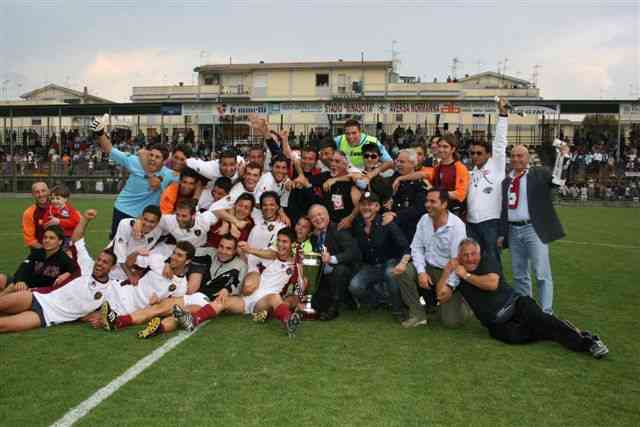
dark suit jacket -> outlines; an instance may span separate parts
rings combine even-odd
[[[542,242],[546,244],[566,236],[552,203],[552,175],[546,168],[538,167],[531,167],[527,174],[527,200],[530,218],[535,231]],[[508,238],[508,190],[513,178],[507,176],[502,183],[502,206],[499,236],[504,237],[504,242],[507,246]]]
[[[348,264],[353,265],[360,261],[361,257],[361,253],[355,240],[352,236],[349,231],[343,230],[338,230],[335,223],[330,223],[328,227],[324,244],[331,255],[336,256],[338,264]],[[314,234],[311,237],[311,243],[315,250],[318,237]]]

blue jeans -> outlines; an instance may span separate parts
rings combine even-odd
[[[551,314],[553,313],[552,305],[553,301],[553,284],[548,245],[543,243],[539,238],[534,229],[532,224],[528,224],[523,226],[509,226],[509,245],[512,259],[513,287],[518,294],[531,297],[532,295],[532,289],[530,271],[530,264],[533,269],[539,291],[540,303],[544,312]]]
[[[351,294],[358,302],[373,305],[386,300],[391,304],[393,313],[402,313],[403,307],[399,284],[391,273],[392,269],[396,266],[399,260],[391,259],[382,264],[377,264],[373,265],[363,264],[357,274],[352,278],[349,286],[349,290]],[[384,286],[384,294],[376,290],[376,285],[382,283]]]
[[[487,254],[491,254],[494,256],[500,267],[502,270],[500,251],[497,246],[499,223],[498,218],[477,223],[467,223],[467,234],[478,242],[481,248],[482,253]]]

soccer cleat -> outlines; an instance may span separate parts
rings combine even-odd
[[[192,314],[186,311],[177,305],[172,306],[172,313],[175,318],[180,326],[187,331],[192,332],[195,328],[195,323]]]
[[[101,118],[94,118],[92,122],[89,127],[91,131],[98,135],[100,135],[104,134],[104,132],[108,123],[109,119],[109,115],[108,114],[104,114]]]
[[[286,322],[286,328],[289,338],[295,338],[295,333],[298,328],[302,322],[303,318],[302,314],[296,311],[290,315]]]
[[[161,329],[161,321],[160,317],[153,317],[147,324],[145,328],[141,330],[137,333],[137,337],[141,339],[146,339],[155,336],[159,334]]]
[[[112,310],[108,302],[104,301],[100,308],[100,312],[101,318],[103,324],[103,328],[107,331],[116,331],[116,321],[118,316],[116,312]]]
[[[268,311],[266,310],[261,310],[263,311],[256,312],[252,314],[252,320],[257,323],[264,323],[267,319],[269,315]]]
[[[415,317],[410,317],[410,318],[406,320],[401,323],[402,327],[407,328],[411,328],[421,326],[425,326],[429,323],[426,319],[422,319]]]
[[[609,351],[608,348],[601,339],[597,336],[592,336],[592,343],[589,350],[593,357],[597,359],[600,359],[608,355]]]

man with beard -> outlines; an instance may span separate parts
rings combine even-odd
[[[325,182],[324,206],[327,206],[330,214],[331,221],[337,223],[338,229],[349,229],[358,213],[358,205],[361,195],[361,191],[348,179],[344,181],[338,179],[328,188],[329,181]],[[331,171],[332,179],[348,176],[348,159],[344,153],[337,151],[334,155],[331,166]]]

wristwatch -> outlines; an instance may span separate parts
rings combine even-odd
[[[467,272],[464,277],[465,280],[468,281],[469,281],[471,277],[471,273],[469,273]]]

